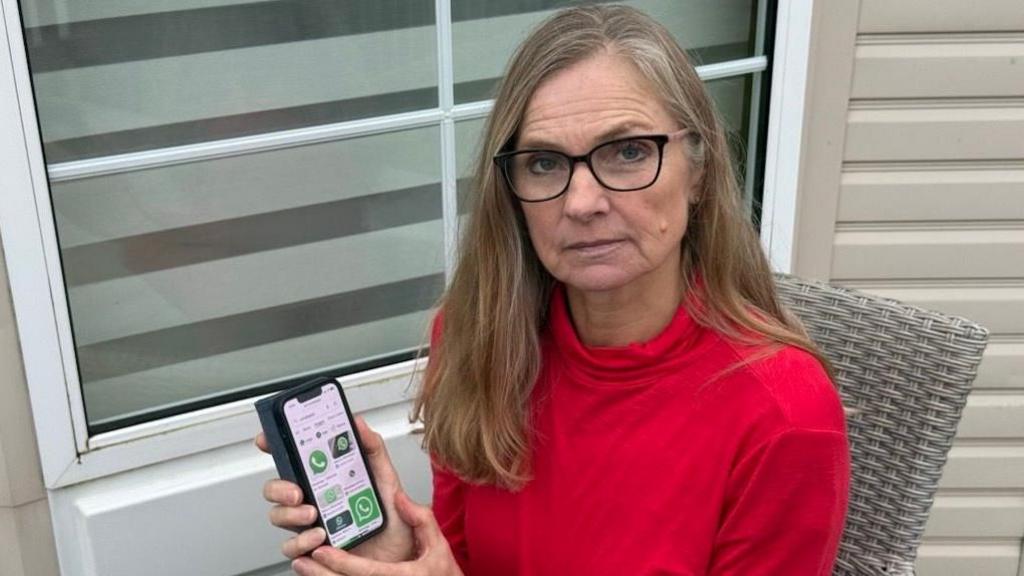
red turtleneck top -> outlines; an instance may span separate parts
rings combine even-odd
[[[623,347],[595,348],[584,346],[575,334],[562,289],[555,290],[542,340],[543,366],[532,396],[532,480],[520,491],[470,484],[435,466],[433,509],[443,531],[467,576],[545,575],[680,575],[805,576],[830,574],[844,522],[848,494],[849,459],[843,412],[835,389],[814,357],[792,346],[716,378],[712,378],[753,352],[695,324],[682,305],[670,324],[652,340]]]

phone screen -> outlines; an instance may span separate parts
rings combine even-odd
[[[315,498],[315,503],[324,522],[331,546],[342,547],[356,539],[379,528],[383,522],[376,493],[356,444],[354,427],[348,417],[337,385],[328,382],[319,389],[287,400],[284,405],[284,411],[291,434]]]

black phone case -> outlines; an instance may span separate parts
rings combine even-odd
[[[329,383],[337,386],[348,418],[352,423],[353,437],[359,454],[363,461],[367,471],[370,483],[376,496],[382,522],[379,528],[347,544],[344,548],[351,549],[384,530],[389,522],[371,469],[363,451],[362,441],[355,427],[353,417],[342,386],[334,378],[318,377],[269,397],[258,400],[255,404],[258,416],[280,478],[295,483],[302,488],[305,498],[305,502],[317,508],[318,512],[317,524],[327,531],[313,492],[302,465],[285,419],[283,408],[286,401],[309,390]]]

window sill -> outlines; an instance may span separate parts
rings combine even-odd
[[[62,573],[71,576],[127,576],[142,573],[154,576],[185,574],[263,574],[287,569],[279,550],[289,533],[271,526],[267,520],[268,503],[261,498],[262,483],[277,475],[271,457],[259,452],[249,441],[255,430],[238,425],[217,432],[225,442],[227,431],[236,429],[244,439],[202,452],[176,458],[163,453],[160,462],[50,492],[50,504]],[[429,503],[431,491],[429,461],[420,448],[420,438],[407,419],[409,402],[366,408],[376,394],[388,394],[386,387],[370,386],[351,387],[353,410],[363,413],[369,424],[383,436],[405,488],[416,501]],[[199,425],[188,428],[190,436],[164,442],[195,444],[207,428]]]
[[[150,465],[252,440],[260,428],[254,408],[255,397],[94,436],[88,440],[88,450],[70,463],[59,477],[46,487],[52,490]],[[412,391],[411,383],[416,360],[411,360],[340,378],[352,410],[358,413],[376,410],[402,403],[410,399]]]

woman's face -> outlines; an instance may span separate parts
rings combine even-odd
[[[521,203],[532,243],[546,270],[569,287],[585,292],[615,290],[655,273],[679,269],[682,238],[686,230],[688,206],[699,176],[691,170],[681,141],[670,141],[665,145],[661,171],[655,183],[648,188],[626,192],[607,190],[595,179],[585,163],[576,163],[567,193],[555,199],[537,203]],[[646,81],[627,60],[613,54],[601,53],[555,74],[540,84],[528,104],[515,147],[555,149],[574,156],[586,153],[599,144],[622,136],[671,133],[680,129]]]

